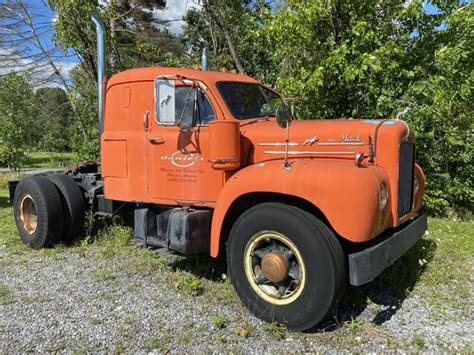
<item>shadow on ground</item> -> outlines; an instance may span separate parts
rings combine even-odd
[[[381,310],[372,317],[371,324],[381,325],[391,319],[401,307],[403,303],[415,286],[434,256],[437,244],[431,240],[421,239],[409,252],[370,283],[359,287],[348,286],[343,299],[338,307],[336,317],[323,323],[309,332],[329,332],[337,329],[346,322],[350,322],[361,315],[371,302],[380,306]],[[170,265],[173,270],[186,271],[200,278],[205,278],[215,282],[222,282],[222,274],[226,274],[226,263],[223,257],[216,260],[208,256],[181,258]],[[420,260],[426,261],[420,266]]]
[[[338,308],[335,319],[329,321],[312,331],[331,331],[336,329],[345,322],[349,322],[361,315],[370,303],[373,303],[380,306],[381,310],[372,318],[371,323],[377,325],[381,325],[391,319],[401,307],[404,301],[411,292],[433,258],[436,248],[436,243],[430,240],[420,239],[417,243],[411,250],[393,265],[387,269],[373,281],[368,284],[358,287],[348,286],[345,295]],[[422,259],[423,263],[419,264]]]
[[[226,278],[222,276],[227,274],[227,268],[225,258],[221,256],[217,259],[212,258],[208,255],[202,255],[204,256],[184,257],[177,260],[170,264],[171,269],[174,271],[185,271],[190,273],[199,278],[205,278],[211,281],[216,282],[222,282]]]
[[[4,196],[0,196],[0,208],[6,208],[11,206],[11,204],[9,198],[10,197]]]

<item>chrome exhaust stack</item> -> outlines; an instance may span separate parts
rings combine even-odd
[[[104,88],[106,79],[105,74],[105,30],[104,25],[100,19],[96,15],[92,15],[91,19],[95,25],[96,29],[97,39],[97,71],[98,93],[98,105],[99,127],[99,146],[100,148],[100,141],[103,130],[104,112],[104,100],[105,102]],[[101,148],[100,149],[101,154]]]
[[[203,50],[202,54],[201,69],[203,71],[207,71],[208,69],[208,47],[205,47]]]

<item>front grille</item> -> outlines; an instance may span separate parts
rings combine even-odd
[[[399,175],[398,198],[398,217],[401,217],[407,214],[411,210],[413,199],[413,188],[415,153],[415,148],[414,144],[401,142],[400,146],[399,157]]]

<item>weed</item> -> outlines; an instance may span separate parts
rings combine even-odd
[[[18,180],[22,178],[23,176],[19,174],[13,173],[10,173],[6,174],[0,174],[0,190],[4,190],[8,189],[8,181],[13,180]]]
[[[223,329],[227,327],[228,325],[228,321],[222,314],[218,315],[212,319],[212,323],[215,327],[219,329]]]
[[[51,297],[43,295],[39,295],[37,296],[25,296],[21,298],[21,302],[27,305],[35,303],[46,302],[51,301],[52,299]]]
[[[217,334],[215,340],[216,338],[216,342],[222,344],[226,344],[228,342],[228,338],[223,334]]]
[[[353,319],[352,317],[351,321],[345,323],[346,326],[348,330],[352,333],[356,333],[360,332],[363,327],[364,323],[365,323],[363,319],[361,318]]]
[[[111,257],[115,256],[117,253],[115,249],[113,248],[105,247],[101,247],[99,250],[99,251],[102,256],[110,258]]]
[[[97,279],[103,281],[108,281],[113,280],[117,277],[116,276],[114,272],[110,270],[99,269],[94,271],[93,272],[93,276]]]
[[[173,280],[171,280],[172,284],[177,290],[182,291],[187,294],[195,296],[201,295],[203,292],[203,288],[200,280],[193,276],[187,273],[180,273],[182,274],[176,273],[178,274],[173,275]]]
[[[90,316],[89,322],[93,325],[98,325],[102,324],[102,320],[98,317],[95,316],[91,317]]]
[[[163,257],[159,257],[155,255],[152,251],[143,249],[132,250],[126,249],[128,250],[121,250],[121,254],[125,254],[129,257],[122,261],[118,266],[121,271],[129,275],[142,275],[140,276],[152,275],[159,271],[165,270],[166,266],[166,262]]]
[[[142,286],[141,282],[136,281],[128,285],[127,289],[127,293],[128,292],[132,293],[140,289]]]
[[[7,305],[12,303],[13,301],[13,293],[5,286],[1,284],[0,285],[0,305]]]
[[[245,323],[239,327],[235,328],[234,333],[240,336],[240,337],[247,338],[251,337],[255,335],[255,326],[251,324],[247,323]]]
[[[413,344],[414,344],[419,347],[423,347],[425,346],[425,342],[424,338],[420,335],[419,336],[418,334],[414,336],[412,340]]]
[[[268,323],[263,326],[263,328],[268,335],[273,339],[278,340],[283,340],[286,336],[288,332],[288,331],[285,325],[274,322],[270,323]]]
[[[169,352],[170,342],[171,339],[167,336],[163,336],[159,338],[157,338],[148,336],[144,338],[144,343],[145,347],[148,351],[159,350],[160,353],[167,353]]]

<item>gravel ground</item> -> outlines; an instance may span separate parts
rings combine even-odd
[[[220,352],[224,351],[255,352],[337,351],[426,350],[446,350],[471,351],[474,347],[473,335],[472,298],[467,312],[447,306],[442,315],[428,302],[418,296],[402,298],[381,291],[376,282],[365,287],[349,290],[351,297],[339,310],[338,321],[325,324],[325,329],[302,333],[291,333],[275,325],[268,325],[254,318],[240,303],[228,283],[217,280],[205,280],[202,289],[187,280],[187,271],[174,271],[169,266],[176,257],[164,256],[160,250],[153,265],[140,264],[141,254],[109,255],[102,249],[92,247],[53,252],[14,254],[0,246],[0,288],[3,284],[3,305],[0,299],[0,353],[70,351],[184,352],[193,351]]]

